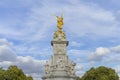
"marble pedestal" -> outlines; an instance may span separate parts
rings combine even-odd
[[[75,70],[74,69],[76,64],[72,61],[70,60],[69,59],[66,53],[67,53],[67,49],[68,43],[69,43],[66,39],[65,33],[62,31],[56,31],[54,34],[54,38],[52,42],[51,40],[51,44],[53,48],[53,55],[52,55],[50,60],[46,62],[45,67],[45,75],[41,78],[44,80],[77,80],[78,78],[75,73]]]

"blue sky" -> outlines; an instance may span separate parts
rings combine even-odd
[[[64,24],[63,29],[66,33],[67,39],[69,41],[69,45],[67,49],[67,54],[71,60],[72,60],[77,63],[76,68],[76,75],[81,76],[88,70],[92,67],[97,67],[102,65],[108,67],[110,67],[116,70],[120,77],[120,27],[120,1],[118,0],[1,0],[0,3],[0,67],[2,67],[6,68],[10,65],[16,65],[23,69],[26,74],[28,75],[32,75],[34,78],[34,80],[40,80],[40,79],[44,72],[43,71],[43,64],[44,66],[46,60],[49,60],[51,55],[52,55],[52,47],[50,43],[52,40],[54,31],[57,30],[57,26],[56,28],[57,23],[54,15],[62,16],[60,15],[64,12]]]

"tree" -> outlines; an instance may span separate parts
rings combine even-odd
[[[103,66],[101,66],[97,68],[92,68],[85,73],[80,79],[81,80],[119,80],[119,76],[117,74],[114,69],[105,67]]]
[[[29,77],[28,75],[27,80],[33,80],[33,79],[30,75]]]
[[[2,70],[4,69],[0,68],[0,80],[32,80],[34,79],[30,76],[26,76],[22,70],[23,69],[20,69],[16,66],[9,66],[7,70]]]
[[[4,78],[5,70],[2,69],[4,68],[0,68],[0,80],[4,80]]]

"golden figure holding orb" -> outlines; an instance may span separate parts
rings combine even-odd
[[[62,25],[64,24],[63,21],[63,13],[61,17],[56,16],[57,22],[58,23],[57,26],[59,30],[62,30]]]
[[[56,31],[55,31],[54,35],[54,39],[57,39],[61,40],[62,39],[66,39],[66,37],[64,31],[62,31],[62,27],[64,23],[63,22],[63,15],[62,13],[61,17],[55,16],[56,17],[58,30]]]

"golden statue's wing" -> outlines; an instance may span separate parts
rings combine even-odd
[[[63,19],[64,15],[62,12],[61,18]]]
[[[58,16],[55,15],[55,16],[58,21]]]

